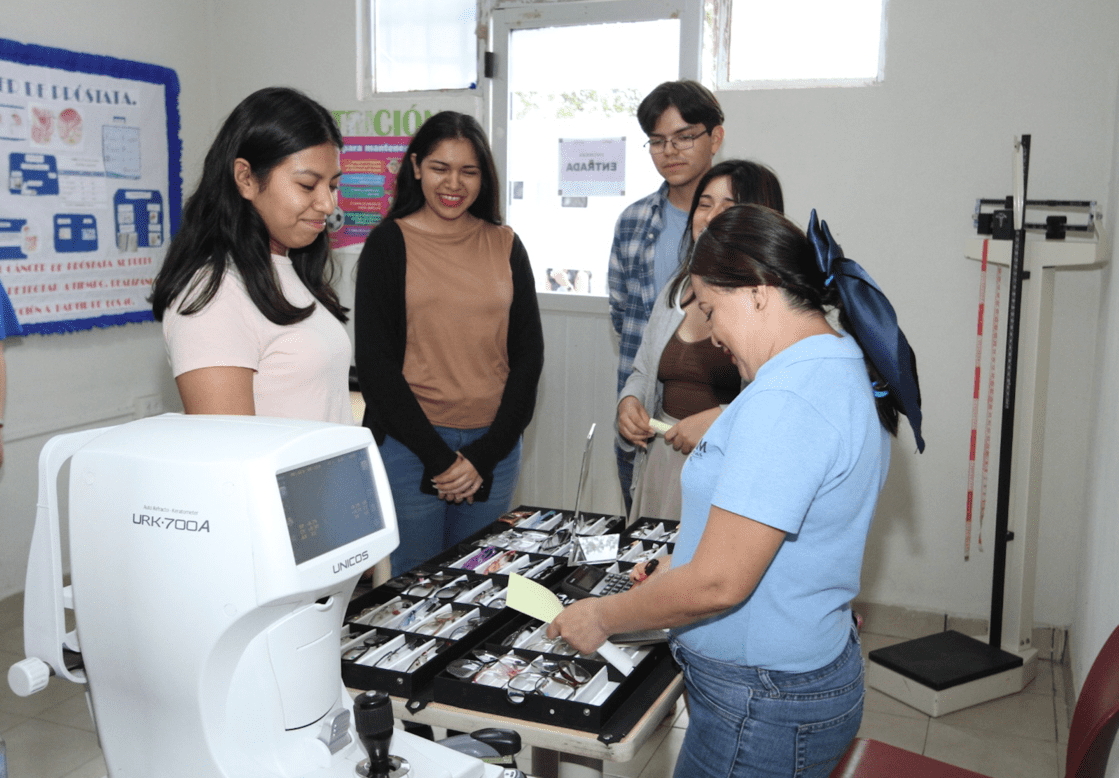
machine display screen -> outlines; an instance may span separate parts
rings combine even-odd
[[[341,547],[355,540],[385,528],[367,450],[356,451],[279,473],[277,479],[296,564],[300,564]]]

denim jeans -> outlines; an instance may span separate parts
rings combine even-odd
[[[820,669],[802,673],[781,672],[714,661],[688,650],[675,639],[671,641],[673,654],[683,671],[689,698],[689,723],[674,773],[675,778],[718,777],[826,778],[856,735],[861,722],[864,692],[864,671],[858,636],[855,630],[840,657]]]
[[[417,566],[490,524],[509,509],[518,478],[521,458],[521,442],[495,467],[490,492],[487,501],[455,504],[421,492],[419,488],[424,468],[421,460],[403,444],[389,435],[379,449],[392,491],[400,537],[399,547],[391,554],[392,574],[396,576]],[[478,439],[487,431],[489,427],[466,430],[435,426],[436,433],[455,451]]]

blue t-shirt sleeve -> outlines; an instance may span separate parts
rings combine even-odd
[[[724,442],[725,452],[724,466],[716,484],[712,503],[720,508],[792,534],[799,532],[810,505],[834,464],[840,440],[836,429],[814,408],[795,394],[781,391],[763,391],[745,401],[734,418]]]

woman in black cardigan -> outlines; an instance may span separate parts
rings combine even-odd
[[[522,432],[531,420],[543,358],[543,338],[532,273],[525,248],[510,228],[501,226],[496,173],[483,129],[469,116],[447,111],[428,118],[410,143],[397,178],[394,205],[383,223],[368,236],[359,261],[355,301],[356,364],[366,407],[364,423],[375,434],[392,488],[402,542],[392,557],[393,575],[404,572],[487,525],[509,508],[519,472]]]

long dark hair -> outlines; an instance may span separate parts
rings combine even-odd
[[[689,278],[688,257],[694,244],[692,233],[692,223],[701,198],[708,185],[718,178],[725,177],[729,179],[730,189],[736,203],[758,203],[783,214],[783,193],[778,177],[772,169],[760,163],[748,160],[728,160],[715,165],[701,177],[696,188],[686,222],[685,232],[681,240],[680,254],[682,258],[679,269],[671,281],[666,303],[670,309],[686,287]],[[690,302],[690,298],[681,301],[681,307]]]
[[[181,228],[172,241],[162,267],[154,280],[151,298],[154,317],[161,321],[165,310],[182,295],[178,310],[186,316],[201,311],[214,298],[229,263],[240,273],[251,301],[270,322],[286,326],[306,319],[314,311],[314,304],[301,308],[290,303],[283,294],[272,265],[268,229],[253,205],[240,194],[234,178],[234,161],[240,157],[249,163],[253,177],[266,187],[269,175],[284,159],[307,148],[327,143],[342,149],[342,136],[329,111],[303,93],[289,88],[271,87],[252,93],[235,108],[220,129],[205,158],[201,179],[194,193],[185,204]],[[332,285],[334,270],[328,236],[324,231],[308,246],[288,251],[295,272],[316,300],[342,322],[348,319]]]
[[[452,111],[441,111],[425,120],[409,144],[396,179],[395,194],[393,204],[386,219],[398,219],[419,211],[425,204],[421,183],[415,176],[416,169],[438,144],[447,139],[464,139],[471,143],[481,169],[481,188],[478,196],[467,211],[475,217],[497,225],[502,224],[496,168],[484,130],[472,116]],[[416,164],[411,160],[414,153]]]
[[[744,204],[731,207],[711,221],[697,241],[692,253],[689,267],[690,273],[712,286],[730,288],[765,285],[781,289],[790,305],[797,310],[819,312],[822,316],[830,309],[836,309],[840,326],[858,341],[836,286],[826,284],[826,278],[816,263],[815,252],[804,232],[784,216],[772,209],[756,204]],[[875,399],[878,416],[884,427],[893,435],[897,434],[900,403],[892,392]],[[871,362],[864,357],[870,382],[877,385],[881,378]]]

